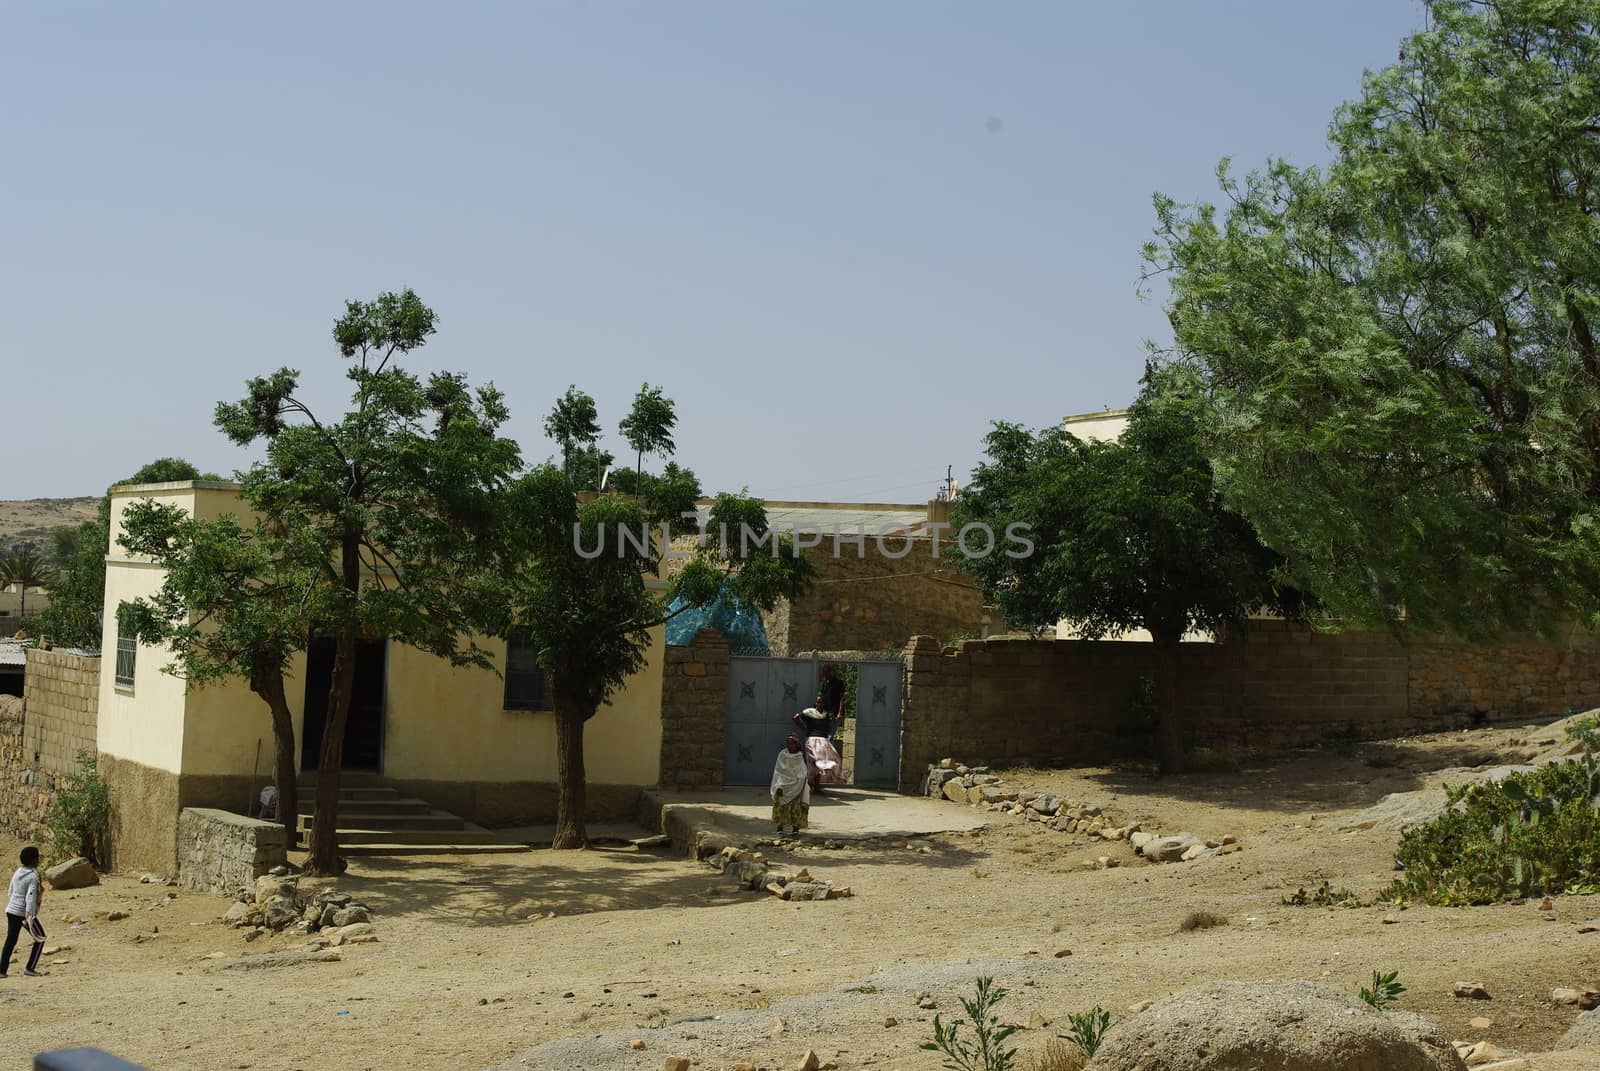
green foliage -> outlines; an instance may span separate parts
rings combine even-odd
[[[562,454],[562,469],[572,486],[581,490],[598,489],[602,471],[611,464],[614,456],[597,448],[601,430],[594,398],[573,385],[557,402],[543,424],[544,433],[559,444]]]
[[[19,592],[19,615],[26,617],[26,602],[28,588],[46,586],[52,584],[57,574],[55,568],[50,565],[41,554],[31,549],[22,549],[0,557],[0,587],[17,584]]]
[[[1365,76],[1359,97],[1338,110],[1328,135],[1336,157],[1325,170],[1276,161],[1241,180],[1218,168],[1226,205],[1183,206],[1157,198],[1157,240],[1146,249],[1149,276],[1166,276],[1178,355],[1197,374],[1211,408],[1217,479],[1226,496],[1290,562],[1294,577],[1346,621],[1479,638],[1521,628],[1548,628],[1565,618],[1600,621],[1600,356],[1600,249],[1593,223],[1599,205],[1600,9],[1593,0],[1427,0],[1428,29],[1403,41],[1396,64]]]
[[[1387,900],[1415,900],[1437,905],[1485,904],[1535,895],[1593,892],[1600,886],[1600,763],[1591,751],[1578,760],[1554,763],[1530,772],[1512,774],[1496,782],[1447,788],[1449,808],[1432,822],[1403,832],[1397,857],[1406,870],[1381,896]]]
[[[645,453],[671,455],[675,449],[672,431],[676,424],[675,404],[665,397],[660,387],[652,387],[646,382],[641,387],[633,402],[630,412],[618,425],[624,439],[636,452],[635,473],[642,473],[642,458]]]
[[[101,499],[95,520],[81,524],[75,529],[61,529],[54,538],[60,567],[59,575],[50,586],[50,604],[27,626],[30,634],[59,646],[97,649],[101,646],[106,554],[108,549],[110,497]],[[182,481],[205,478],[194,465],[177,458],[160,458],[144,466],[116,485]]]
[[[1398,981],[1398,970],[1384,973],[1374,970],[1372,974],[1370,987],[1362,986],[1358,991],[1358,995],[1361,1000],[1380,1012],[1386,1010],[1395,1004],[1407,988]]]
[[[996,985],[991,977],[979,977],[976,982],[975,997],[960,1000],[966,1012],[966,1018],[956,1017],[947,1027],[937,1013],[933,1018],[933,1041],[921,1044],[921,1050],[941,1052],[946,1057],[943,1066],[951,1071],[1011,1071],[1015,1066],[1016,1048],[1005,1048],[1005,1042],[1015,1031],[1014,1027],[1002,1024],[994,1011],[1009,991]],[[970,1042],[958,1036],[961,1027],[970,1024],[973,1037]]]
[[[1103,1041],[1104,1035],[1111,1025],[1112,1018],[1110,1013],[1098,1005],[1086,1012],[1069,1013],[1069,1023],[1068,1030],[1059,1036],[1077,1047],[1086,1057],[1093,1058]]]
[[[1267,607],[1292,618],[1303,614],[1299,593],[1278,583],[1282,560],[1261,543],[1250,524],[1225,506],[1214,485],[1203,434],[1204,404],[1185,377],[1172,369],[1153,372],[1134,404],[1120,442],[1085,442],[1052,427],[1033,434],[1014,424],[997,423],[986,439],[987,455],[953,509],[953,524],[985,523],[997,534],[1025,525],[1033,553],[1014,557],[1000,551],[965,564],[1007,622],[1031,631],[1051,630],[1060,619],[1074,621],[1084,637],[1097,639],[1144,627],[1167,652],[1166,677],[1176,675],[1176,644],[1190,630],[1213,631],[1241,622],[1252,611]],[[1162,768],[1174,769],[1183,760],[1174,705],[1162,703]]]
[[[1591,715],[1578,719],[1566,727],[1566,735],[1572,740],[1582,744],[1587,751],[1600,751],[1600,715]]]
[[[77,856],[84,856],[101,869],[109,864],[108,847],[110,812],[108,787],[98,773],[96,757],[81,749],[76,756],[78,770],[61,777],[45,817],[45,838],[50,858],[58,861]]]
[[[1298,888],[1296,892],[1282,899],[1284,906],[1352,907],[1363,906],[1363,901],[1359,895],[1347,888],[1342,887],[1334,888],[1328,880],[1323,880],[1317,888],[1309,891],[1303,887]]]
[[[644,662],[653,630],[675,614],[711,603],[725,590],[746,605],[768,610],[805,589],[814,573],[787,535],[770,530],[762,502],[744,495],[719,494],[712,505],[706,533],[683,566],[668,580],[661,580],[668,544],[659,538],[662,525],[674,534],[695,529],[681,515],[694,509],[700,488],[692,473],[669,463],[660,478],[639,479],[631,496],[604,495],[580,502],[580,484],[566,466],[542,465],[515,480],[498,502],[508,583],[500,589],[502,606],[494,631],[517,630],[531,642],[546,673],[557,721],[559,791],[556,847],[579,847],[587,842],[583,819],[585,780],[581,751],[583,726]],[[545,427],[567,453],[593,445],[599,434],[598,417],[588,396],[573,387],[557,405]],[[741,554],[741,526],[770,540],[764,548]],[[660,449],[671,450],[670,438],[655,441]]]

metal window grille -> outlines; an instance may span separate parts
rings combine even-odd
[[[131,688],[134,683],[137,649],[136,638],[123,636],[119,634],[116,641],[115,684]]]
[[[545,694],[545,674],[537,660],[535,648],[524,638],[514,637],[508,640],[505,676],[504,710],[528,711],[548,709]]]

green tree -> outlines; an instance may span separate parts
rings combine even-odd
[[[1087,639],[1100,639],[1143,627],[1151,634],[1159,663],[1158,751],[1162,772],[1180,772],[1184,763],[1183,725],[1177,696],[1180,640],[1189,630],[1213,631],[1241,622],[1252,610],[1269,609],[1295,617],[1301,613],[1299,596],[1275,583],[1282,560],[1260,542],[1247,520],[1225,508],[1215,488],[1202,434],[1203,404],[1175,372],[1155,372],[1132,407],[1128,425],[1118,442],[1086,442],[1053,427],[1034,433],[1011,423],[997,423],[986,439],[987,456],[951,510],[954,525],[983,524],[998,534],[1022,524],[1032,545],[968,560],[965,565],[1008,622],[1031,631],[1053,629],[1059,620],[1072,620]]]
[[[515,629],[530,640],[546,673],[556,721],[558,800],[555,848],[587,847],[584,728],[621,685],[644,665],[652,631],[677,613],[715,601],[726,578],[730,591],[749,604],[767,609],[805,590],[814,572],[786,535],[769,531],[762,502],[742,495],[719,495],[711,509],[708,534],[672,579],[661,579],[670,541],[660,537],[693,529],[682,516],[693,509],[699,488],[691,473],[676,469],[672,478],[647,481],[638,496],[603,496],[580,504],[573,482],[562,468],[545,464],[520,479],[508,494],[503,517],[512,593],[504,608],[503,630]],[[754,538],[741,546],[746,531]]]
[[[1344,620],[1486,638],[1507,629],[1548,629],[1564,618],[1600,622],[1600,360],[1595,337],[1600,311],[1600,4],[1593,0],[1430,0],[1427,29],[1404,40],[1396,64],[1365,77],[1360,97],[1338,109],[1329,132],[1335,159],[1323,170],[1277,162],[1240,180],[1218,169],[1227,204],[1184,207],[1158,197],[1158,238],[1147,249],[1148,275],[1167,277],[1177,356],[1196,370],[1212,406],[1217,479],[1225,494],[1292,563],[1296,577]]]
[[[298,837],[298,755],[285,682],[291,658],[337,619],[316,601],[331,594],[321,570],[308,567],[304,560],[315,556],[315,544],[303,555],[287,544],[284,531],[257,520],[247,525],[231,514],[214,520],[198,519],[179,507],[148,500],[132,503],[124,512],[122,544],[132,553],[150,558],[163,569],[163,583],[156,595],[119,606],[119,623],[146,644],[166,647],[175,658],[163,669],[197,687],[232,678],[242,680],[268,707],[274,742],[278,816],[292,845]]]
[[[17,585],[19,596],[19,617],[26,618],[26,599],[28,587],[42,587],[52,583],[56,575],[56,570],[50,566],[40,554],[29,548],[0,557],[0,587],[13,584]]]
[[[630,412],[618,425],[624,439],[636,452],[635,478],[642,478],[642,458],[646,453],[669,455],[676,451],[672,431],[677,421],[674,402],[665,397],[661,388],[644,383],[635,397]]]
[[[562,452],[562,467],[573,486],[582,489],[598,489],[602,471],[612,463],[613,455],[600,449],[598,444],[601,431],[596,404],[592,396],[577,389],[574,384],[556,404],[544,422],[544,433],[557,443]]]
[[[265,442],[265,458],[241,474],[242,496],[272,534],[272,552],[286,556],[289,575],[316,577],[303,611],[306,634],[332,635],[334,652],[322,742],[309,866],[316,873],[341,871],[336,836],[340,777],[357,639],[372,634],[426,651],[456,664],[492,668],[487,653],[472,638],[498,596],[489,570],[497,518],[495,500],[521,467],[516,444],[497,433],[508,415],[501,395],[492,386],[471,390],[462,376],[437,372],[424,381],[398,366],[398,360],[425,343],[435,330],[435,315],[410,289],[365,302],[350,301],[332,330],[353,387],[350,409],[333,419],[321,420],[297,393],[298,373],[288,368],[250,381],[243,401],[217,406],[216,423],[236,445]]]
[[[106,557],[109,547],[110,495],[101,498],[95,520],[82,523],[74,529],[65,526],[53,535],[60,571],[50,590],[51,601],[28,627],[29,634],[61,646],[97,649],[101,646]],[[185,460],[168,457],[152,461],[113,486],[220,478],[203,473]]]

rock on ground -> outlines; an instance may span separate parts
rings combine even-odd
[[[286,951],[247,956],[220,964],[221,970],[248,970],[273,968],[318,962],[338,962],[342,958],[340,952],[329,950],[314,950],[310,951]]]
[[[99,877],[93,866],[85,857],[75,857],[44,871],[44,878],[51,888],[57,890],[77,889],[97,885],[99,881]]]
[[[1600,1010],[1586,1012],[1579,1016],[1575,1024],[1559,1039],[1553,1047],[1556,1052],[1588,1047],[1600,1047]]]
[[[1111,1031],[1086,1071],[1257,1071],[1268,1068],[1290,1071],[1462,1071],[1466,1067],[1448,1039],[1429,1021],[1408,1013],[1375,1011],[1355,997],[1319,983],[1302,980],[1276,980],[1261,982],[1224,982],[1192,988],[1167,997]]]

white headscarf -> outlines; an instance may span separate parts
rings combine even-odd
[[[786,748],[778,753],[769,794],[775,795],[781,792],[780,804],[790,804],[797,798],[804,804],[809,804],[810,789],[805,751],[791,752]]]

